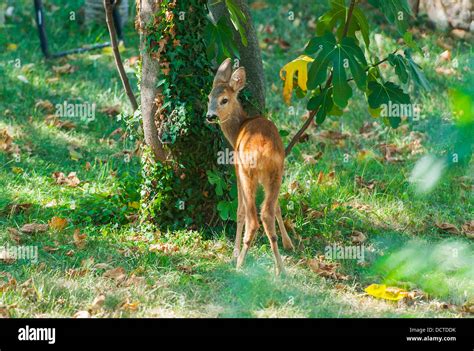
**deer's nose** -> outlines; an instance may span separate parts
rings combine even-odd
[[[206,116],[206,121],[209,123],[215,122],[217,118],[217,117],[214,113],[210,112],[208,112]]]

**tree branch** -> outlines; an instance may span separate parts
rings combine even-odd
[[[308,118],[292,139],[288,145],[285,150],[285,156],[288,156],[294,146],[309,126],[313,120],[320,107],[316,110],[312,110],[309,115]],[[351,0],[351,4],[350,4],[346,21],[344,27],[342,37],[348,36],[347,35],[350,23],[357,0]],[[328,78],[325,85],[325,89],[329,88],[332,82],[333,76],[333,71],[332,69],[330,75]]]
[[[125,72],[118,47],[118,43],[115,25],[113,18],[113,7],[115,4],[111,3],[115,0],[103,0],[106,16],[106,20],[109,32],[116,65],[118,71],[124,88],[132,106],[134,111],[138,109],[138,105]]]

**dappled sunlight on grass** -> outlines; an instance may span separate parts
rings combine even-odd
[[[423,240],[411,240],[398,249],[393,248],[386,251],[375,263],[371,273],[381,276],[384,283],[392,285],[406,285],[417,287],[434,297],[447,299],[454,303],[461,304],[468,301],[472,302],[474,298],[474,251],[467,241],[451,239],[435,242],[430,242]]]

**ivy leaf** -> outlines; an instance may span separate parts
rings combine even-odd
[[[229,206],[227,202],[225,201],[220,201],[217,206],[217,209],[222,220],[226,221],[229,217]]]
[[[410,104],[410,97],[397,85],[391,82],[385,82],[382,84],[376,81],[370,81],[368,84],[369,91],[368,100],[369,105],[371,109],[378,109],[381,105],[398,104]],[[391,116],[386,118],[392,127],[397,128],[401,121],[400,117],[395,117]]]
[[[422,87],[424,90],[429,91],[431,90],[431,86],[429,82],[423,72],[421,68],[413,59],[411,55],[410,50],[405,50],[404,52],[407,63],[408,69],[412,78],[416,85]]]
[[[402,83],[408,83],[408,77],[406,59],[399,54],[395,55],[391,53],[388,57],[389,64],[390,63],[395,69],[395,71],[397,75]]]
[[[373,6],[380,9],[390,23],[395,23],[400,33],[402,34],[406,32],[408,27],[408,19],[412,12],[410,7],[406,0],[369,0],[369,3]]]

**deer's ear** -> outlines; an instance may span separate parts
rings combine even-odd
[[[232,89],[236,92],[238,92],[243,89],[246,83],[246,72],[244,67],[239,67],[232,75],[229,84]]]
[[[232,71],[231,63],[231,59],[227,57],[227,59],[223,61],[218,70],[216,74],[214,79],[213,86],[215,86],[220,83],[228,83],[231,77]]]

